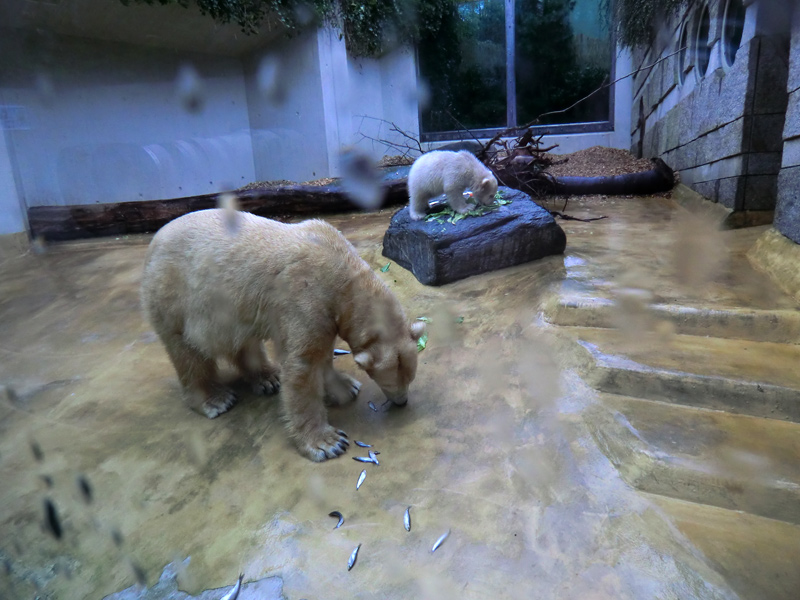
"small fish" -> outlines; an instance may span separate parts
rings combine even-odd
[[[406,530],[410,532],[411,528],[410,509],[410,505],[406,510],[404,514],[404,526]]]
[[[337,356],[351,354],[351,351],[342,349],[334,349],[333,352],[335,358]]]
[[[147,577],[145,572],[141,566],[131,560],[130,565],[137,583],[142,586],[147,586]]]
[[[358,545],[351,554],[348,563],[348,572],[352,569],[356,562],[358,554],[361,544],[359,543]]]
[[[238,598],[243,578],[243,574],[240,574],[237,582],[231,590],[219,600],[235,600]]]
[[[31,450],[34,457],[37,462],[42,462],[44,459],[44,454],[39,445],[35,440],[30,440],[30,446]]]
[[[338,522],[334,529],[338,528],[343,524],[344,520],[343,515],[338,511],[333,511],[329,513],[330,518],[331,517],[338,518]]]
[[[61,524],[55,507],[51,500],[46,497],[44,502],[46,525],[47,530],[57,539],[61,539],[63,532]]]
[[[124,541],[122,533],[117,529],[111,529],[111,536],[112,540],[117,547],[121,547]]]
[[[440,536],[434,544],[431,551],[432,553],[436,551],[448,537],[450,533],[450,530],[447,530],[444,534]]]
[[[364,463],[368,463],[375,464],[376,460],[371,457],[363,457],[359,456],[357,457],[353,457],[352,456],[353,460]]]
[[[369,401],[368,404],[369,408],[376,412],[378,412],[378,409],[372,401]]]
[[[77,478],[77,483],[83,499],[87,505],[91,503],[93,498],[93,493],[92,488],[90,484],[85,476],[82,475]]]
[[[376,466],[379,466],[380,464],[376,456],[376,452],[375,452],[371,450],[369,452],[369,457]]]
[[[366,443],[356,440],[354,441],[357,446],[365,448],[370,448],[373,446],[370,444],[366,444]]]
[[[366,477],[366,470],[362,470],[362,471],[358,479],[356,489],[358,490],[364,481]]]

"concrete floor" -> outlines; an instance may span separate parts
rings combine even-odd
[[[640,486],[596,429],[618,407],[592,386],[568,345],[573,332],[542,321],[541,310],[556,298],[609,299],[628,309],[610,316],[633,341],[674,340],[675,327],[654,325],[639,308],[645,303],[735,306],[777,312],[791,324],[797,305],[745,262],[744,255],[762,229],[718,233],[694,220],[668,199],[572,199],[566,213],[611,217],[594,223],[564,222],[568,237],[567,254],[436,288],[424,287],[395,263],[382,274],[381,240],[392,212],[331,218],[399,297],[410,316],[433,319],[408,408],[375,413],[366,402],[383,403],[377,387],[367,382],[354,405],[330,411],[330,422],[381,451],[380,466],[366,465],[367,479],[359,491],[354,488],[363,465],[350,459],[360,453],[354,446],[341,458],[317,465],[298,456],[280,428],[276,401],[247,395],[231,412],[211,421],[190,412],[180,401],[177,379],[162,347],[140,316],[137,291],[148,237],[74,243],[0,261],[0,379],[16,396],[0,405],[0,524],[0,598],[101,598],[134,585],[137,568],[152,587],[168,563],[191,562],[176,569],[177,587],[191,595],[233,584],[239,572],[272,590],[259,597],[308,598],[785,598],[798,577],[782,567],[766,574],[752,556],[778,552],[787,565],[800,561],[798,525],[715,506],[703,506],[710,516],[698,520],[695,504]],[[45,497],[54,501],[64,530],[59,542],[43,529]],[[94,488],[91,503],[83,501],[76,482],[82,474]],[[337,366],[369,382],[347,356]],[[450,538],[432,555],[433,541],[450,528]],[[334,531],[331,510],[341,510],[346,522]],[[361,543],[357,565],[348,573],[348,556]],[[411,505],[412,531],[403,529],[403,511]],[[624,446],[629,441],[610,426],[603,430]],[[774,362],[779,378],[790,379],[783,362]],[[157,597],[134,589],[127,597]],[[35,442],[43,452],[39,461],[30,448]]]

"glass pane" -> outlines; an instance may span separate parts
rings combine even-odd
[[[516,26],[516,88],[518,123],[526,124],[543,113],[567,108],[599,87],[605,81],[610,81],[612,50],[608,24],[607,3],[597,0],[516,0],[515,18]],[[567,112],[545,117],[540,121],[545,124],[604,121],[609,119],[609,89],[605,89]]]
[[[458,130],[459,126],[450,114],[468,129],[506,126],[506,58],[504,25],[505,13],[503,0],[484,0],[459,3],[445,19],[439,34],[419,44],[419,66],[421,75],[430,87],[431,104],[422,111],[422,132]]]

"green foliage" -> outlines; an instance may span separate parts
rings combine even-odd
[[[289,35],[295,34],[311,23],[328,22],[338,27],[344,37],[350,54],[354,56],[377,56],[402,43],[416,43],[420,37],[438,29],[443,15],[455,5],[455,0],[341,0],[337,2],[333,0],[119,0],[126,5],[133,3],[156,5],[176,4],[185,8],[194,3],[202,13],[210,16],[220,24],[237,23],[245,34],[257,33],[262,22],[268,17],[275,17],[285,26]]]
[[[459,125],[452,117],[469,129],[506,126],[506,60],[504,0],[483,0],[479,2],[462,2],[443,16],[439,30],[430,36],[422,35],[419,47],[420,71],[429,83],[433,100],[430,108],[422,113],[423,131],[444,131],[458,129]],[[575,0],[515,0],[515,63],[517,124],[522,125],[549,111],[566,108],[596,89],[609,74],[611,57],[607,18],[600,19],[600,29],[592,40],[598,51],[587,58],[586,49],[579,57],[578,46],[589,38],[580,39],[573,33],[571,17],[576,5]],[[573,122],[602,120],[608,117],[608,91],[604,91],[567,113],[553,116],[543,122]],[[599,10],[603,11],[602,0],[598,0]]]
[[[659,25],[678,12],[685,0],[614,0],[614,20],[619,41],[624,46],[630,48],[649,45],[655,39],[655,32]],[[612,0],[604,0],[604,4],[608,5]]]
[[[493,212],[503,205],[511,204],[512,200],[503,199],[499,190],[493,203],[489,205],[485,205],[477,204],[473,209],[463,213],[458,213],[448,206],[437,212],[427,215],[425,221],[432,221],[440,224],[447,222],[451,224],[455,224],[468,217],[478,217]]]

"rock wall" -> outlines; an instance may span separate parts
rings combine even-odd
[[[634,65],[641,67],[668,56],[654,67],[644,70],[635,77],[632,128],[632,151],[644,157],[659,156],[680,173],[682,181],[707,198],[734,210],[774,210],[783,150],[784,124],[789,96],[787,92],[789,44],[790,3],[756,0],[742,4],[741,0],[712,0],[708,2],[690,2],[677,18],[661,28],[655,41],[648,49],[635,52]]]

